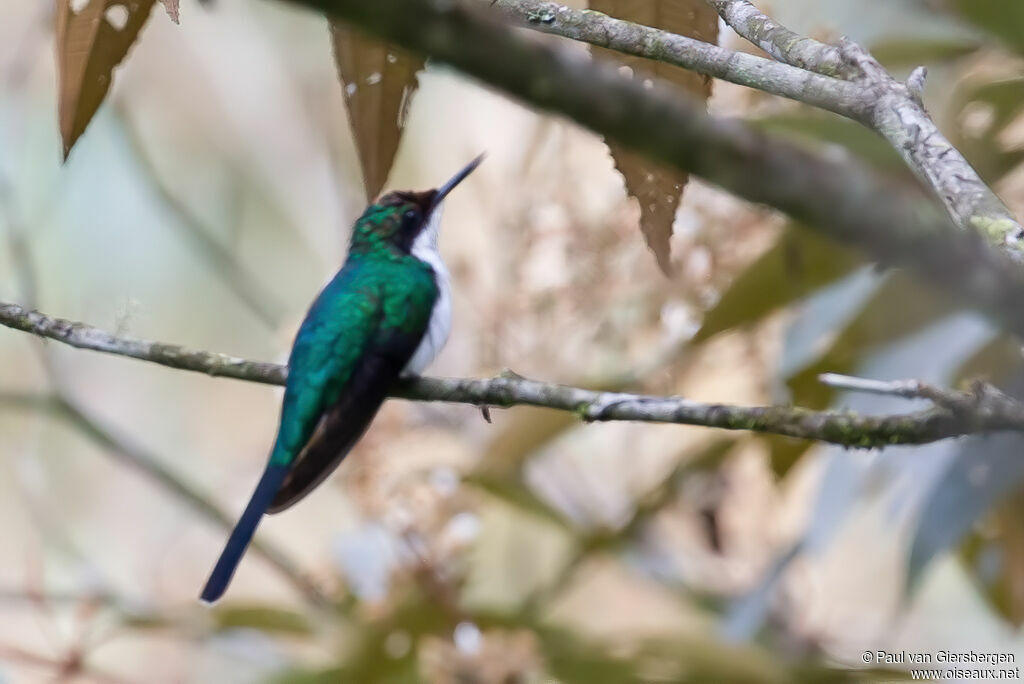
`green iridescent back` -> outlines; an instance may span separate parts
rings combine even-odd
[[[439,292],[432,269],[409,253],[403,217],[410,211],[421,211],[424,193],[391,193],[367,209],[354,226],[348,258],[342,268],[320,294],[310,309],[298,332],[289,361],[289,370],[278,437],[270,461],[280,464],[291,463],[310,439],[322,415],[345,394],[359,395],[360,388],[351,386],[361,378],[360,368],[369,362],[380,362],[397,376],[424,336]]]

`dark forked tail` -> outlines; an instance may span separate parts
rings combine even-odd
[[[241,559],[250,542],[263,515],[278,491],[288,469],[289,465],[269,463],[244,511],[232,532],[201,594],[201,601],[210,604],[215,602],[224,594]]]

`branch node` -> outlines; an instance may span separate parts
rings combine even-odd
[[[845,62],[855,69],[859,76],[856,80],[862,80],[872,84],[882,84],[890,80],[888,74],[879,62],[865,49],[857,43],[844,35],[839,41],[839,51]]]
[[[923,107],[923,95],[926,77],[928,72],[926,66],[920,65],[913,70],[908,77],[905,84],[911,98],[919,105]]]

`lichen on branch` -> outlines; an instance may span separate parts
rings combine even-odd
[[[627,421],[669,423],[774,434],[863,448],[873,448],[899,444],[922,444],[954,436],[997,430],[1024,430],[1024,408],[1005,395],[946,392],[947,399],[926,410],[903,415],[865,416],[843,411],[815,411],[798,407],[776,406],[749,407],[700,402],[673,396],[654,396],[615,392],[604,392],[530,380],[510,374],[497,377],[477,379],[423,377],[399,383],[390,394],[394,397],[418,401],[436,401],[508,408],[521,405],[543,407],[575,413],[584,421]],[[133,358],[182,370],[267,384],[284,384],[288,369],[277,364],[246,360],[214,352],[192,350],[182,346],[119,336],[86,324],[53,317],[12,304],[0,304],[0,325],[64,343],[74,347]]]

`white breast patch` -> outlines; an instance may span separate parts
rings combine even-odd
[[[404,377],[420,375],[442,350],[449,336],[452,322],[452,307],[449,274],[441,258],[437,245],[438,231],[441,220],[441,205],[434,209],[426,225],[414,241],[411,251],[413,256],[431,266],[439,292],[424,337],[400,374]]]

